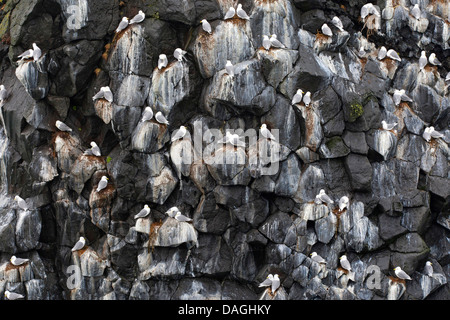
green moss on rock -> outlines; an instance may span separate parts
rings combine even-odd
[[[362,105],[362,104],[357,101],[353,101],[350,105],[350,113],[349,122],[353,122],[358,118],[364,113],[364,109]]]

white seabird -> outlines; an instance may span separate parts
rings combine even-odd
[[[264,138],[272,140],[276,140],[276,138],[275,138],[267,127],[266,123],[262,124],[260,128],[261,134],[262,134]]]
[[[322,33],[327,36],[330,37],[332,37],[333,34],[329,26],[325,23],[324,23],[321,28]]]
[[[139,23],[143,21],[145,18],[145,13],[141,10],[139,10],[138,14],[135,15],[129,22],[130,25],[133,24]]]
[[[316,252],[312,252],[310,255],[312,260],[318,263],[322,263],[326,264],[326,260],[316,253]]]
[[[446,82],[450,81],[450,72],[448,72],[445,79]]]
[[[280,280],[278,274],[275,274],[273,277],[272,283],[271,285],[271,289],[273,295],[280,286]]]
[[[274,278],[272,274],[269,274],[263,282],[259,284],[259,287],[263,287],[270,286],[272,285],[273,279]]]
[[[115,31],[117,33],[118,33],[127,28],[129,24],[129,18],[125,17],[123,17],[120,23],[119,24],[119,25]]]
[[[431,135],[430,128],[427,127],[427,129],[426,127],[423,133],[422,136],[428,143],[430,141],[431,137]]]
[[[305,93],[301,90],[303,89],[298,89],[296,92],[296,93],[293,98],[291,104],[294,105],[301,102],[302,101],[303,93]]]
[[[392,59],[394,60],[401,61],[401,59],[396,51],[392,49],[389,49],[387,52],[387,56]]]
[[[96,191],[99,192],[107,187],[108,181],[109,180],[106,176],[102,176],[102,177],[98,184]]]
[[[161,54],[159,55],[158,64],[158,68],[159,70],[166,67],[168,63],[168,60],[166,55],[165,54]]]
[[[58,120],[57,120],[55,124],[56,127],[61,131],[68,132],[72,132],[72,129],[63,122]]]
[[[349,202],[349,198],[346,196],[342,196],[339,201],[339,207],[340,211],[342,211],[346,208],[348,207]]]
[[[230,60],[227,60],[225,67],[226,73],[232,77],[234,77],[234,72],[235,68],[231,62]]]
[[[278,40],[276,35],[274,34],[272,34],[270,40],[271,47],[272,46],[278,48],[285,48],[287,47]]]
[[[433,269],[432,264],[430,261],[427,261],[424,268],[424,272],[427,276],[432,277],[433,273]]]
[[[91,147],[90,149],[86,150],[84,154],[87,155],[93,155],[99,157],[101,156],[101,151],[97,144],[93,141],[90,143]]]
[[[177,50],[176,48],[174,52],[174,56],[180,63],[183,59],[186,60],[186,58],[184,56],[187,52],[181,49],[182,48],[177,48]]]
[[[339,17],[335,16],[332,20],[331,22],[338,28],[341,32],[344,31],[342,22]]]
[[[236,11],[234,7],[230,7],[226,13],[224,17],[224,20],[230,19],[234,17],[236,12]]]
[[[383,45],[379,50],[378,54],[377,56],[378,60],[382,60],[386,57],[387,51],[387,50]]]
[[[407,97],[405,89],[400,89],[402,90],[394,90],[393,97],[394,102],[396,106],[400,104],[401,101],[405,101],[412,102],[412,100],[408,95]]]
[[[80,250],[85,247],[86,242],[85,238],[81,236],[80,236],[79,240],[77,242],[73,247],[71,250],[73,252]]]
[[[212,29],[210,24],[209,23],[206,19],[202,19],[200,22],[202,23],[202,29],[208,33],[210,34],[212,33]]]
[[[25,297],[21,294],[20,294],[8,291],[7,289],[5,292],[5,297],[9,300],[13,300],[22,299]]]
[[[30,260],[28,259],[19,258],[14,255],[10,258],[10,262],[15,266],[19,266],[24,264],[28,262]]]
[[[239,18],[249,20],[250,18],[247,14],[242,8],[242,4],[238,4],[236,12]]]
[[[420,8],[418,4],[415,4],[413,8],[412,7],[411,12],[412,16],[418,20],[421,18],[421,12]]]
[[[358,56],[363,57],[364,57],[366,53],[364,47],[365,46],[360,46],[358,53]]]
[[[316,199],[320,200],[323,203],[332,204],[335,202],[326,194],[324,189],[321,189],[318,195],[316,195]]]
[[[360,13],[361,17],[363,20],[370,14],[375,14],[378,12],[372,3],[367,3],[361,7]]]
[[[403,280],[412,280],[411,277],[398,266],[399,267],[394,268],[395,273],[397,277]]]
[[[177,212],[180,212],[178,208],[175,206],[170,208],[165,212],[165,213],[170,217],[174,218],[176,216]]]
[[[94,95],[92,99],[94,100],[103,98],[110,102],[114,101],[113,100],[113,95],[111,90],[108,85],[104,87],[101,87],[98,93]]]
[[[445,136],[441,133],[435,130],[433,126],[430,126],[429,129],[430,135],[431,137],[436,139],[444,137]]]
[[[271,44],[271,42],[269,36],[265,35],[263,35],[263,38],[262,45],[267,51],[270,50]]]
[[[304,103],[306,107],[308,107],[311,101],[311,92],[308,91],[303,97],[303,103]]]
[[[157,122],[162,124],[169,125],[169,122],[168,121],[162,113],[163,112],[159,111],[155,114],[155,118]]]
[[[381,125],[382,123],[382,128],[385,130],[392,130],[396,125],[397,127],[397,123],[389,123],[389,124],[384,120],[382,120]]]
[[[27,204],[25,200],[19,196],[17,194],[14,198],[15,201],[17,201],[19,207],[23,210],[27,211],[29,209]]]
[[[420,70],[423,70],[426,65],[427,65],[428,61],[426,54],[426,52],[425,51],[421,51],[421,57],[419,59],[419,66]]]
[[[351,265],[346,256],[347,255],[343,255],[339,258],[340,260],[340,264],[342,268],[348,271],[351,271]]]
[[[180,126],[180,128],[179,129],[171,139],[172,143],[173,142],[177,140],[181,139],[185,136],[187,132],[187,128],[184,126]]]
[[[4,85],[2,85],[4,84],[0,85],[0,102],[4,102],[7,98],[8,97],[8,93]]]
[[[177,211],[174,218],[178,221],[183,222],[193,221],[192,220],[192,219],[185,216],[179,211]]]
[[[148,121],[152,119],[153,117],[153,112],[151,108],[152,107],[147,106],[144,110],[143,115],[141,121],[142,122]]]
[[[40,48],[35,44],[37,43],[34,43],[32,44],[33,48],[33,59],[34,61],[38,61],[40,58],[42,54],[42,52]]]
[[[234,146],[241,147],[245,147],[245,142],[241,141],[239,135],[237,134],[229,134],[229,138],[228,142],[230,143]]]
[[[33,49],[28,49],[17,57],[21,59],[21,60],[25,60],[33,58]]]
[[[151,211],[148,205],[146,204],[145,204],[143,209],[142,210],[141,209],[139,213],[134,216],[134,219],[141,218],[143,218],[149,215],[150,211]]]
[[[441,65],[441,63],[437,58],[435,54],[436,53],[431,53],[428,60],[430,63],[437,66]]]

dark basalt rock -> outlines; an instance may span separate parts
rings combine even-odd
[[[375,4],[382,17],[360,21],[361,1],[340,2],[325,0],[242,0],[242,4],[250,19],[222,19],[234,1],[116,0],[14,0],[3,1],[0,16],[0,80],[8,94],[0,104],[0,298],[6,290],[22,294],[29,300],[84,300],[231,299],[260,300],[310,299],[347,300],[449,299],[450,251],[449,193],[449,105],[447,75],[449,68],[446,3],[434,0],[421,7],[424,18],[417,20],[409,13],[411,8],[381,0]],[[131,18],[142,9],[147,18],[116,33],[121,17]],[[442,65],[428,65],[421,70],[418,63],[421,51],[434,52]],[[161,124],[155,119],[140,121],[145,107],[164,114],[170,125]],[[275,34],[287,48],[262,48],[263,35]],[[39,61],[17,59],[35,43],[43,50]],[[245,145],[217,144],[229,129],[240,136]],[[276,292],[258,286],[270,274],[280,276],[280,285]],[[381,46],[395,50],[403,61],[376,58]],[[311,103],[291,103],[298,89],[311,93]],[[110,86],[114,100],[91,98],[104,86]],[[393,93],[402,88],[412,100],[394,104]],[[431,125],[444,136],[425,141],[424,130]],[[413,280],[398,281],[392,269],[399,265]],[[191,221],[180,221],[165,213],[174,206]],[[84,154],[93,140],[100,146],[102,156]],[[351,265],[352,274],[340,269],[340,257],[345,253]],[[176,142],[170,140],[182,124],[189,132]],[[31,260],[20,267],[9,262],[12,255]],[[157,65],[160,53],[167,56],[169,65],[159,70]],[[263,123],[276,137],[269,140],[260,134]],[[95,191],[103,174],[109,178],[106,189]],[[182,62],[173,57],[176,47],[187,51]],[[430,278],[423,269],[427,260],[433,263],[434,273]],[[19,194],[30,208],[24,211],[13,198]],[[334,203],[315,199],[322,188]],[[330,20],[338,15],[345,30],[340,32]],[[212,27],[211,35],[202,29],[200,20],[207,19]],[[87,241],[83,249],[70,251],[82,236]],[[66,133],[56,128],[56,119],[73,129]],[[151,211],[145,218],[134,218],[147,204]],[[398,124],[393,130],[383,130],[381,120]],[[329,38],[320,31],[326,22],[334,34]],[[234,77],[224,69],[228,59],[235,67]],[[312,251],[326,259],[326,265],[312,260]],[[341,211],[338,203],[344,195],[350,200]]]

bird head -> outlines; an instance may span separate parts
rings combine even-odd
[[[80,239],[78,240],[85,241],[85,238],[81,236],[80,235]]]
[[[400,267],[396,267],[392,270],[397,271],[401,270],[401,268]]]
[[[325,190],[323,189],[321,189],[319,193],[320,194],[325,194]]]
[[[429,261],[427,261],[426,263],[427,265],[431,265],[433,264]]]
[[[261,129],[266,129],[267,128],[266,124],[262,124],[260,128]]]
[[[0,89],[3,90],[5,89],[5,87],[2,83],[2,85],[0,85]]]
[[[279,280],[279,275],[277,274],[276,273],[273,277],[273,279],[278,280]]]
[[[89,144],[93,147],[97,146],[95,142],[93,141]]]
[[[341,260],[346,259],[347,259],[346,255],[342,255],[339,259]]]
[[[14,198],[14,201],[18,201],[19,199],[20,198],[16,195]]]
[[[276,34],[272,34],[271,37],[276,38],[277,38]]]
[[[204,19],[203,19],[199,22],[202,23],[206,20]]]
[[[10,258],[10,262],[14,262],[16,260],[16,256],[14,255]]]
[[[149,209],[149,207],[146,203],[144,206],[145,209]]]
[[[239,9],[242,8],[242,4],[238,4],[237,8]]]
[[[167,57],[166,56],[165,54],[160,54],[159,57],[159,59],[163,59]]]
[[[128,23],[129,18],[128,17],[124,17],[123,16],[122,21],[127,21]]]
[[[313,257],[317,255],[317,253],[315,252],[313,252],[309,255]]]

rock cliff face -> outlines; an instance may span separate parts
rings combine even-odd
[[[366,1],[290,0],[241,0],[250,19],[223,19],[230,6],[238,7],[236,0],[92,0],[7,0],[0,11],[0,80],[9,95],[1,104],[0,155],[0,300],[8,290],[32,299],[450,299],[450,260],[449,81],[444,81],[450,69],[450,2],[437,0],[377,0],[370,15],[361,19],[361,10]],[[115,34],[122,17],[134,17],[141,9],[147,18]],[[276,292],[258,285],[270,274],[279,274],[282,284]],[[18,55],[31,48],[34,42],[43,50],[40,59],[19,61]],[[168,125],[155,120],[141,121],[146,106],[165,115]],[[227,131],[240,135],[245,146],[217,143]],[[419,66],[420,52],[434,53],[442,65]],[[299,88],[311,94],[310,105],[290,103]],[[263,48],[263,37],[275,34],[285,48]],[[106,85],[113,91],[113,101],[91,98]],[[178,221],[165,213],[174,206],[193,221]],[[402,60],[377,57],[382,46],[396,51]],[[423,133],[431,125],[444,136],[425,140]],[[402,88],[411,101],[394,102],[393,95]],[[400,266],[413,280],[399,280],[393,269]],[[335,203],[314,201],[322,188]],[[345,253],[352,267],[351,273],[341,267],[339,258]],[[182,125],[188,129],[182,140],[170,140]],[[18,267],[10,262],[12,254],[30,261]],[[269,140],[259,133],[263,123],[276,137]],[[181,62],[173,57],[176,47],[188,51]],[[147,203],[152,211],[144,218],[134,218]],[[101,156],[89,155],[92,140],[100,147]],[[167,67],[157,68],[160,53],[168,55]],[[54,124],[61,120],[73,130],[63,133]],[[71,251],[81,236],[87,240],[82,250]],[[24,211],[13,198],[18,194],[30,208]],[[207,19],[212,27],[211,35],[202,29],[201,19]],[[338,204],[342,196],[350,198],[346,209],[340,210]],[[106,188],[96,192],[103,175],[109,178]],[[382,121],[398,124],[393,130],[383,130]],[[336,15],[343,22],[342,32],[331,21]],[[310,257],[316,251],[327,263],[318,263]],[[430,277],[423,268],[431,260],[434,272]],[[225,69],[227,59],[234,65],[234,76]],[[418,3],[422,15],[416,18],[411,8]],[[324,35],[321,27],[326,22],[333,36]]]

